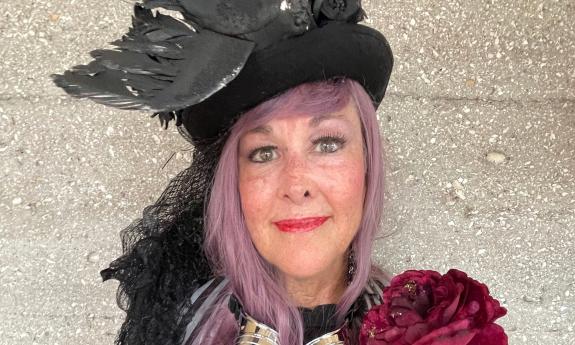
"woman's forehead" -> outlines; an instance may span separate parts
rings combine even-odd
[[[309,115],[303,114],[298,117],[305,118],[309,118],[308,122],[309,128],[315,128],[319,126],[323,122],[331,120],[338,120],[343,122],[349,125],[353,125],[352,121],[350,120],[348,115],[343,112],[339,112],[335,113],[321,114],[313,115]],[[257,126],[247,131],[247,133],[254,133],[269,134],[273,132],[273,125],[272,127],[273,120],[280,120],[287,117],[285,116],[277,119],[277,117],[263,124]]]
[[[300,109],[282,110],[267,114],[255,121],[247,132],[263,133],[263,134],[271,132],[273,123],[277,120],[281,120],[294,118],[307,120],[309,127],[313,128],[317,127],[322,123],[331,120],[338,120],[352,125],[355,121],[353,120],[359,116],[353,102],[350,100],[347,104],[334,110],[332,109],[311,109],[311,111],[303,111]]]

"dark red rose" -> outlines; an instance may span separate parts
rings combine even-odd
[[[507,310],[500,306],[499,302],[490,296],[487,286],[470,278],[462,271],[451,269],[444,275],[428,270],[409,270],[393,278],[390,285],[383,290],[383,303],[373,308],[366,314],[360,333],[360,344],[367,345],[507,345],[507,337],[503,329],[493,321],[506,314]]]

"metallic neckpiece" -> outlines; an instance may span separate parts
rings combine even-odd
[[[278,332],[266,325],[257,321],[250,316],[244,313],[242,313],[240,329],[240,333],[235,342],[236,345],[253,345],[257,344],[266,345],[279,345]],[[341,328],[340,328],[315,339],[304,345],[343,345],[344,343],[339,334]]]

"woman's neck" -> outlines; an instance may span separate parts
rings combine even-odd
[[[346,268],[347,264],[346,259],[342,258],[327,270],[313,277],[305,278],[297,278],[284,276],[284,283],[288,293],[297,306],[308,308],[312,308],[319,305],[326,304],[337,304],[346,289],[346,283],[347,275]]]

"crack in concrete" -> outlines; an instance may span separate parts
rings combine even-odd
[[[385,102],[385,98],[410,99],[420,101],[426,100],[431,101],[465,102],[486,103],[511,104],[531,104],[562,103],[575,103],[575,98],[565,97],[535,98],[520,99],[514,98],[508,98],[502,99],[482,97],[479,96],[475,97],[451,96],[447,95],[427,95],[409,94],[394,92],[387,92],[383,102]],[[0,94],[0,102],[27,100],[52,100],[59,99],[66,102],[71,101],[78,101],[79,99],[64,95],[55,95],[51,94],[45,95],[26,95]]]
[[[388,92],[385,97],[390,97],[402,99],[411,99],[421,101],[421,100],[440,101],[466,102],[487,103],[495,103],[506,104],[510,103],[515,104],[534,104],[557,103],[575,103],[575,98],[563,97],[521,99],[511,98],[499,99],[495,98],[479,97],[445,96],[447,95],[431,95],[427,96],[423,95]]]

